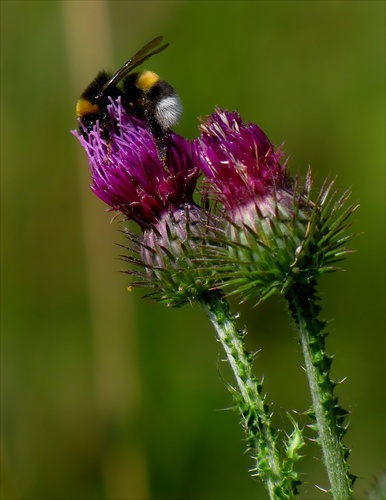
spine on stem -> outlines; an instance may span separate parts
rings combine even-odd
[[[271,415],[262,390],[262,383],[253,374],[252,370],[253,356],[244,349],[243,333],[236,328],[236,316],[231,313],[227,301],[222,297],[216,294],[211,294],[201,303],[216,331],[217,337],[223,348],[236,380],[237,387],[231,390],[237,402],[237,408],[241,416],[243,426],[247,436],[247,446],[253,457],[255,464],[252,472],[261,478],[265,483],[271,499],[293,499],[297,493],[297,488],[300,483],[298,475],[293,469],[293,465],[300,457],[298,451],[304,444],[301,432],[294,421],[294,429],[285,446],[285,459],[281,458],[277,445],[277,434],[271,425]]]
[[[338,398],[334,394],[335,383],[330,377],[330,370],[332,358],[325,353],[325,339],[327,335],[324,331],[325,323],[318,318],[321,308],[317,303],[318,299],[316,295],[315,280],[308,284],[294,284],[286,294],[290,312],[299,332],[305,367],[311,393],[313,410],[309,413],[317,424],[312,426],[318,433],[318,442],[322,448],[323,456],[331,487],[330,493],[335,500],[348,500],[353,498],[353,485],[355,478],[349,471],[348,458],[350,451],[342,442],[347,429],[344,422],[348,412],[342,408],[338,402]]]

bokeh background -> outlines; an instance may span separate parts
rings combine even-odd
[[[144,44],[162,33],[170,44],[168,50],[145,64],[175,86],[184,103],[184,118],[176,131],[192,139],[197,135],[197,117],[211,113],[215,105],[240,111],[244,119],[258,123],[277,146],[285,141],[291,172],[304,176],[310,164],[320,185],[325,177],[338,175],[337,185],[343,189],[352,186],[353,200],[360,203],[353,230],[362,234],[352,243],[357,252],[344,263],[346,272],[325,277],[321,282],[325,319],[329,320],[328,352],[334,355],[333,378],[348,380],[336,390],[344,407],[351,411],[346,444],[352,448],[351,469],[357,476],[356,499],[365,498],[374,477],[381,474],[385,465],[385,275],[384,271],[385,75],[385,3],[381,1],[1,1],[1,60],[2,264],[1,483],[3,499],[266,499],[265,489],[247,473],[252,461],[244,451],[243,433],[236,414],[230,410],[231,398],[221,378],[231,381],[210,324],[197,306],[172,310],[143,301],[139,289],[129,294],[117,243],[122,242],[117,226],[88,188],[89,176],[85,155],[69,131],[76,126],[74,111],[76,99],[101,68],[116,69]],[[289,429],[286,411],[303,412],[310,405],[298,342],[282,301],[274,297],[256,309],[235,304],[249,330],[248,348],[261,351],[255,365],[256,375],[264,375],[268,400],[273,402],[275,425]],[[310,440],[298,468],[304,473],[300,499],[328,498],[314,486],[328,487],[317,447]]]

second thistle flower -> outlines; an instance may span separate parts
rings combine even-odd
[[[244,124],[239,114],[218,110],[201,123],[201,137],[195,142],[195,154],[200,167],[208,179],[209,191],[223,206],[222,216],[226,221],[227,229],[220,246],[211,249],[207,256],[209,262],[223,262],[223,286],[243,299],[252,297],[259,302],[275,292],[284,292],[294,283],[307,282],[324,272],[333,270],[331,264],[339,260],[346,251],[340,248],[346,240],[340,236],[345,229],[344,222],[353,208],[342,210],[349,193],[333,203],[335,193],[330,194],[333,183],[324,185],[315,202],[310,201],[311,177],[310,171],[303,187],[287,173],[286,163],[282,164],[282,152],[274,147],[261,129],[255,124]]]

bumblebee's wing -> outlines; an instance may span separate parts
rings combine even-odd
[[[102,87],[100,91],[96,97],[96,99],[100,98],[108,88],[119,83],[125,76],[135,68],[154,55],[161,52],[167,48],[169,44],[167,43],[155,49],[163,40],[163,36],[159,36],[147,44],[143,47],[112,76],[106,84]]]

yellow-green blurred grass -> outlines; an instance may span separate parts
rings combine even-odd
[[[310,163],[321,184],[323,177],[339,175],[338,185],[353,187],[353,198],[361,203],[353,230],[365,233],[352,243],[358,251],[344,265],[348,272],[324,278],[322,285],[326,319],[331,319],[328,349],[335,355],[333,377],[349,379],[337,390],[345,407],[353,411],[346,443],[352,447],[352,472],[359,475],[356,498],[363,498],[373,475],[381,473],[385,461],[384,224],[384,71],[384,3],[375,1],[313,2],[53,1],[1,1],[2,320],[2,476],[3,498],[38,499],[187,498],[237,499],[264,498],[264,489],[248,477],[249,458],[244,453],[243,434],[235,414],[224,410],[232,402],[217,372],[227,377],[210,324],[196,306],[175,311],[140,301],[140,291],[126,292],[126,278],[117,271],[125,264],[118,261],[120,234],[101,204],[88,189],[88,169],[82,150],[68,131],[75,126],[74,107],[77,96],[101,68],[115,69],[147,41],[162,33],[171,44],[170,49],[147,64],[176,87],[184,104],[185,116],[177,131],[192,138],[197,134],[197,116],[212,112],[215,105],[240,111],[244,118],[258,123],[277,146],[285,140],[292,172],[304,175]],[[309,403],[297,340],[289,325],[282,303],[274,298],[255,310],[244,304],[241,311],[249,329],[248,346],[263,350],[256,363],[256,375],[264,374],[268,399],[275,402],[277,426],[287,425],[283,410],[305,410]],[[322,466],[314,457],[319,451],[310,444],[305,451],[309,457],[300,463],[306,473],[300,499],[325,498],[312,484],[327,485]]]

